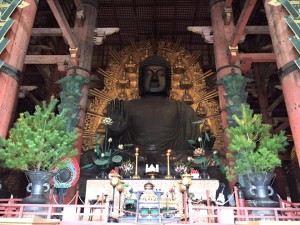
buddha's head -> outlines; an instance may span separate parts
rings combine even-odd
[[[171,68],[169,63],[165,58],[161,56],[153,55],[154,56],[150,56],[145,59],[140,63],[139,72],[139,84],[140,94],[141,96],[150,95],[160,95],[169,96],[171,87]]]

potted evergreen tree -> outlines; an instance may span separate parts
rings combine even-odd
[[[287,146],[287,139],[283,131],[278,134],[274,134],[270,133],[271,125],[262,123],[262,114],[254,114],[253,110],[242,104],[242,115],[239,119],[236,115],[231,116],[237,125],[226,129],[230,141],[229,148],[232,152],[227,154],[227,158],[232,159],[230,163],[226,168],[226,174],[228,179],[231,180],[238,175],[243,178],[251,184],[250,193],[255,196],[252,205],[265,207],[266,206],[277,206],[278,203],[270,201],[268,192],[273,191],[269,184],[274,177],[273,170],[282,163],[277,153],[285,151],[285,147]]]
[[[42,102],[42,106],[36,106],[34,114],[32,115],[27,112],[21,114],[14,126],[10,129],[8,139],[3,139],[0,135],[0,166],[12,169],[25,171],[31,182],[27,187],[27,191],[31,192],[31,195],[24,199],[23,202],[36,204],[47,203],[48,199],[43,195],[49,188],[49,180],[54,176],[53,169],[62,169],[68,164],[68,158],[76,156],[77,152],[75,148],[76,140],[78,136],[77,129],[70,132],[66,129],[67,121],[64,112],[56,115],[55,111],[58,100],[52,97],[50,103]]]

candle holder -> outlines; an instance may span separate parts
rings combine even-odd
[[[182,206],[183,212],[185,219],[186,222],[186,212],[187,214],[186,204],[185,193],[187,189],[185,185],[183,185],[182,181],[179,181],[178,184],[178,188],[179,190],[182,194]]]
[[[192,183],[192,175],[188,174],[182,174],[182,184],[187,187],[185,188],[188,190],[190,186]]]
[[[130,178],[135,179],[141,179],[141,178],[138,174],[138,159],[139,153],[138,152],[138,148],[136,148],[136,152],[135,155],[136,161],[135,166],[136,166],[135,171],[135,175],[134,175]]]
[[[186,187],[186,190],[183,195],[184,197],[184,209],[185,219],[185,223],[187,223],[187,201],[189,197],[189,188],[192,183],[192,175],[188,174],[183,174],[182,177],[182,185]]]
[[[121,195],[124,190],[124,182],[122,181],[120,181],[118,185],[116,187],[119,193],[119,207],[118,210],[119,208],[118,212],[120,217],[121,214]]]
[[[186,186],[187,197],[189,197],[189,188],[192,183],[192,175],[188,174],[183,174],[182,177],[182,183],[185,187]]]
[[[116,174],[112,174],[114,175],[111,175],[110,183],[113,187],[113,192],[112,207],[112,213],[114,210],[114,206],[115,190],[116,186],[119,184],[120,180],[120,175]]]
[[[165,179],[173,179],[173,176],[170,175],[170,159],[171,149],[168,149],[167,152],[166,156],[167,154],[167,176],[166,174]]]
[[[118,184],[119,184],[120,180],[120,175],[116,174],[112,174],[111,176],[110,183],[113,187],[113,194],[111,206],[111,210],[109,216],[108,222],[114,222],[114,217],[113,219],[112,215],[114,211],[114,205],[115,193],[115,189]]]
[[[184,193],[186,191],[186,187],[187,186],[183,185],[182,181],[179,181],[178,184],[178,188],[181,193]]]

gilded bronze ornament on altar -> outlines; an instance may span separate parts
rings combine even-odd
[[[159,177],[160,173],[159,172],[159,166],[157,163],[155,166],[152,164],[150,165],[146,164],[145,173],[145,175],[151,179],[155,179]]]

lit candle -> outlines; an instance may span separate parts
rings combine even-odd
[[[140,149],[136,148],[136,153],[138,153],[138,150]]]

